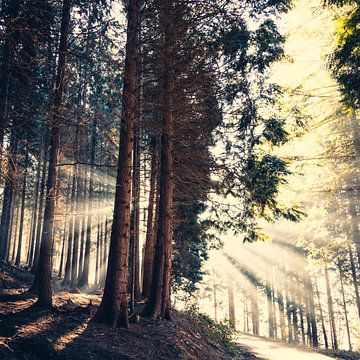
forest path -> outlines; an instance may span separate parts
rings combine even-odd
[[[334,360],[335,359],[315,352],[305,351],[282,343],[276,342],[259,337],[245,334],[240,334],[236,340],[240,345],[245,347],[249,351],[253,353],[258,357],[263,360],[330,360],[330,359]]]

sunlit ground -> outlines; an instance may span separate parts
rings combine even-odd
[[[265,360],[328,360],[332,358],[316,353],[312,353],[300,350],[290,347],[286,346],[282,344],[260,339],[257,337],[241,334],[237,339],[238,342],[245,346],[249,347],[255,354]]]

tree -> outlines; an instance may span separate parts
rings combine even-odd
[[[55,90],[52,111],[52,121],[50,127],[50,139],[49,162],[45,202],[44,220],[41,241],[38,267],[33,286],[34,287],[38,286],[38,299],[37,304],[42,307],[52,308],[52,294],[51,277],[52,269],[51,265],[52,249],[52,241],[55,211],[55,201],[57,177],[58,170],[57,168],[60,145],[60,129],[62,120],[61,116],[65,82],[66,57],[68,48],[68,39],[70,27],[71,10],[72,0],[64,0],[62,6],[62,14],[60,34],[59,53]]]
[[[131,170],[135,116],[137,111],[136,96],[136,75],[138,30],[140,15],[140,4],[138,0],[130,0],[127,7],[127,39],[125,55],[124,82],[122,100],[123,104],[121,121],[120,138],[117,172],[114,213],[110,242],[110,248],[107,273],[103,297],[99,308],[92,320],[93,323],[104,323],[116,327],[120,326],[127,327],[129,323],[128,314],[127,285],[128,287],[128,261],[129,251],[130,229]]]

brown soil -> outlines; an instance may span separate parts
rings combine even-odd
[[[238,354],[230,355],[228,349],[212,338],[207,335],[206,330],[202,324],[177,311],[173,312],[172,321],[155,321],[141,318],[139,324],[131,324],[130,329],[88,328],[88,323],[100,300],[100,295],[92,294],[71,293],[66,291],[57,291],[54,297],[56,311],[46,311],[34,307],[35,298],[30,296],[17,296],[26,290],[31,282],[32,277],[28,272],[3,265],[0,269],[0,313],[0,360],[69,360],[73,359],[86,360],[133,360],[192,359],[220,360],[239,359],[256,359],[252,355],[239,348],[231,350]]]

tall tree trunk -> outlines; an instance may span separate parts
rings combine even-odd
[[[46,183],[46,179],[47,157],[48,151],[47,147],[48,142],[45,138],[44,145],[45,149],[43,153],[43,157],[41,181],[40,186],[39,203],[39,207],[37,217],[37,227],[36,232],[35,243],[34,256],[32,260],[32,264],[31,273],[36,274],[37,270],[38,262],[40,251],[41,236],[43,223],[43,216],[44,198]]]
[[[17,146],[18,142],[15,134],[13,129],[10,141],[9,151],[10,153],[10,157],[8,160],[8,169],[3,194],[3,200],[0,227],[0,260],[8,260],[9,241],[10,227],[11,215],[13,200],[14,189],[15,175],[15,159],[17,151]]]
[[[285,311],[283,294],[281,293],[281,289],[278,289],[278,293],[277,291],[278,296],[278,300],[279,310],[278,308],[279,314],[279,320],[280,326],[281,340],[284,341],[286,340],[285,318]]]
[[[61,25],[60,32],[59,54],[52,116],[50,143],[50,152],[47,187],[45,202],[44,221],[40,249],[39,262],[33,286],[38,280],[38,305],[47,308],[52,307],[51,263],[52,249],[52,241],[55,212],[55,200],[57,177],[57,168],[60,145],[60,132],[62,108],[65,81],[66,56],[68,45],[68,38],[70,26],[71,0],[63,0]]]
[[[132,226],[131,233],[131,237],[130,241],[133,253],[133,257],[131,262],[132,266],[132,288],[131,295],[133,299],[132,303],[136,300],[140,298],[140,261],[139,242],[140,208],[140,135],[139,122],[138,120],[135,126],[134,137],[133,166],[132,196],[133,207],[131,224]]]
[[[294,339],[293,334],[293,329],[291,319],[291,309],[292,305],[290,300],[287,288],[286,289],[286,311],[288,327],[288,341],[289,343],[293,343]]]
[[[358,276],[356,272],[356,265],[355,265],[353,252],[350,243],[348,246],[349,257],[350,259],[351,272],[352,276],[352,280],[354,288],[356,303],[358,314],[359,320],[360,318],[360,300],[359,289]]]
[[[160,191],[159,202],[159,219],[158,223],[151,293],[148,304],[144,310],[144,314],[156,318],[162,318],[170,320],[170,288],[172,257],[173,208],[173,187],[174,183],[173,176],[173,99],[174,77],[174,45],[173,0],[162,0],[160,6],[160,20],[162,24],[164,37],[163,64],[164,71],[163,74],[163,119],[160,149],[160,176],[159,187]]]
[[[147,222],[144,256],[143,269],[143,278],[142,295],[147,299],[149,298],[150,294],[152,275],[155,238],[154,217],[156,209],[156,198],[157,159],[157,145],[152,146],[151,159],[151,163],[150,186],[148,207]]]
[[[15,217],[15,226],[12,226],[12,230],[13,234],[12,238],[13,240],[11,258],[11,260],[14,264],[16,255],[16,249],[18,234],[19,217],[20,213],[20,209],[17,205],[16,208],[16,214],[13,207],[13,211],[12,221],[14,221],[14,215]],[[14,203],[17,203],[17,191],[14,195]]]
[[[28,154],[27,152],[26,159],[26,166],[23,178],[22,194],[21,203],[20,225],[19,232],[18,246],[16,260],[15,259],[15,264],[16,266],[20,266],[21,261],[22,249],[22,245],[23,229],[24,225],[25,205],[26,193],[27,173],[27,166]]]
[[[37,222],[38,203],[39,197],[40,178],[41,164],[41,156],[42,158],[41,154],[37,164],[35,189],[34,200],[34,202],[32,216],[30,235],[30,245],[28,253],[27,262],[27,263],[30,267],[32,264],[32,260],[34,256],[35,245],[35,241]],[[42,148],[41,153],[44,152]]]
[[[85,213],[86,209],[87,191],[87,177],[85,171],[84,174],[84,186],[82,198],[83,203],[81,206],[81,213],[82,211],[81,218],[81,236],[80,245],[79,266],[79,282],[82,275],[83,270],[84,258],[85,238],[86,226],[86,218]]]
[[[74,198],[75,205],[74,210],[74,227],[73,244],[72,255],[71,272],[71,276],[70,287],[74,289],[77,284],[78,280],[78,270],[79,248],[79,238],[80,222],[80,218],[79,214],[80,210],[81,192],[80,187],[80,179],[79,168],[77,164],[75,171],[76,176],[76,180],[75,184],[76,190],[76,194]]]
[[[214,279],[213,288],[213,292],[214,308],[214,317],[216,323],[218,320],[218,310],[217,293],[217,287]]]
[[[66,233],[66,221],[64,224],[62,240],[62,246],[60,258],[59,265],[59,269],[58,276],[61,280],[62,277],[63,269],[65,255],[65,251]]]
[[[233,281],[234,280],[230,279],[228,281],[228,295],[229,315],[229,324],[232,329],[235,329],[236,327],[235,307],[234,291],[233,286]]]
[[[328,304],[329,318],[332,337],[333,343],[333,347],[336,351],[338,348],[337,333],[336,329],[334,312],[333,307],[333,302],[330,285],[328,270],[327,266],[326,265],[324,270],[325,274],[326,287],[327,295],[327,300]]]
[[[90,262],[91,245],[92,223],[93,195],[94,197],[94,180],[95,160],[97,140],[97,122],[95,117],[92,124],[92,134],[91,141],[90,158],[91,164],[90,168],[89,181],[89,186],[87,200],[87,218],[86,237],[84,259],[83,264],[83,268],[81,276],[79,280],[79,287],[87,288],[89,284]]]
[[[266,292],[267,302],[268,318],[269,334],[269,338],[274,338],[275,336],[275,332],[274,315],[272,303],[272,291],[270,281],[270,274],[269,277],[266,282]]]
[[[321,321],[325,348],[328,349],[329,347],[327,334],[325,324],[322,307],[321,303],[322,304],[319,291],[316,276],[315,279],[315,288],[319,306],[320,317]]]
[[[314,291],[313,287],[312,280],[309,273],[307,273],[306,276],[306,296],[308,297],[309,311],[309,319],[311,326],[311,344],[314,348],[319,346],[318,337],[318,332],[317,325],[315,308],[314,299]]]
[[[104,286],[105,282],[106,270],[107,250],[108,236],[108,220],[106,215],[105,214],[104,230],[103,234],[104,238],[103,245],[103,253],[101,269],[102,269],[101,274],[101,286]]]
[[[103,297],[97,313],[93,317],[92,321],[96,323],[106,323],[114,327],[121,326],[128,327],[129,322],[127,305],[128,265],[130,230],[131,175],[131,170],[133,143],[133,131],[134,123],[137,111],[136,96],[136,70],[138,29],[140,16],[140,2],[137,0],[129,0],[127,7],[128,22],[127,27],[127,39],[125,55],[124,83],[123,88],[123,109],[121,121],[120,142],[117,171],[116,187],[113,220],[110,243],[110,247],[107,273]]]
[[[346,329],[347,333],[349,348],[350,351],[352,351],[351,333],[350,330],[348,316],[348,312],[346,300],[345,295],[343,279],[343,270],[340,261],[337,264],[338,266],[340,282],[341,288],[341,292],[343,304],[345,320]]]
[[[76,170],[77,169],[73,168],[72,181],[71,191],[70,204],[70,217],[68,235],[67,258],[66,256],[65,271],[64,278],[62,283],[64,286],[68,286],[70,284],[71,280],[72,263],[73,249],[74,225],[75,221],[74,220],[75,205],[76,187]]]
[[[260,327],[259,313],[258,296],[257,291],[257,287],[254,288],[256,289],[252,289],[251,292],[251,306],[252,316],[253,334],[255,335],[259,335]]]

